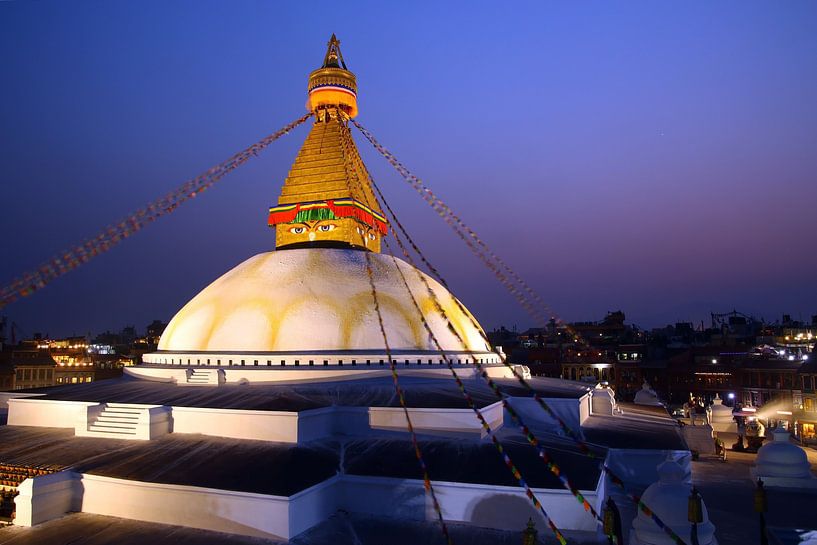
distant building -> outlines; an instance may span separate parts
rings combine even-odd
[[[0,353],[0,389],[6,391],[53,386],[55,382],[55,375],[56,363],[47,352],[39,350],[12,350]]]

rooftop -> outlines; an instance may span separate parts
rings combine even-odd
[[[172,406],[281,411],[300,411],[330,406],[398,407],[399,403],[395,396],[392,377],[385,377],[318,383],[284,384],[223,384],[218,387],[193,387],[142,380],[125,377],[82,384],[73,384],[26,391],[39,394],[38,399],[148,404]],[[468,408],[453,379],[428,378],[401,376],[399,380],[409,406],[417,408]],[[529,382],[541,396],[552,398],[579,398],[589,390],[589,386],[578,383],[547,378],[533,378]],[[483,381],[465,379],[465,386],[479,408],[497,402],[496,396]],[[496,379],[503,391],[509,395],[527,397],[531,395],[514,380]]]

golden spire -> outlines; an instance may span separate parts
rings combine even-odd
[[[308,92],[309,96],[307,106],[309,110],[315,112],[323,106],[336,106],[352,117],[357,116],[357,106],[356,99],[357,87],[355,75],[347,69],[340,48],[340,42],[333,33],[327,45],[327,50],[322,67],[312,72],[309,77],[308,86]]]
[[[340,49],[340,43],[333,33],[322,66],[309,75],[307,107],[315,114],[315,122],[295,160],[282,188],[277,207],[270,208],[269,225],[276,228],[276,248],[320,246],[352,247],[379,252],[381,238],[388,233],[387,223],[373,193],[370,179],[353,140],[348,125],[348,119],[357,115],[356,92],[357,86],[354,74],[347,70]]]

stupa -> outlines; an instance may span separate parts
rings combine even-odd
[[[663,405],[658,398],[657,394],[645,380],[642,385],[642,388],[635,394],[634,401],[637,405],[659,406],[663,406]]]
[[[691,484],[685,482],[686,472],[675,460],[669,458],[657,467],[659,480],[648,487],[640,498],[665,523],[686,543],[697,543],[701,545],[717,545],[715,534],[715,527],[709,519],[705,504],[701,500],[702,522],[697,524],[697,542],[691,539],[692,525],[688,520],[688,503],[692,488]],[[633,521],[629,539],[629,545],[674,545],[675,541],[669,535],[656,525],[650,517],[640,511]]]
[[[522,388],[500,354],[490,347],[477,320],[443,285],[406,262],[379,252],[389,228],[347,124],[357,113],[357,81],[341,56],[339,40],[332,36],[322,66],[309,75],[307,106],[315,120],[269,213],[268,224],[275,229],[276,250],[254,255],[204,288],[172,318],[155,351],[119,379],[0,394],[0,403],[8,406],[8,426],[0,426],[0,465],[18,470],[15,525],[32,526],[75,512],[284,540],[297,536],[299,544],[323,543],[346,528],[330,526],[339,512],[424,524],[437,518],[417,457],[421,452],[439,502],[440,514],[451,526],[519,530],[532,520],[540,533],[549,531],[542,509],[560,529],[596,534],[598,521],[576,500],[528,442],[528,433],[506,419],[505,402],[539,435],[539,447],[553,451],[563,475],[568,475],[583,499],[600,511],[610,488],[598,458],[638,487],[668,453],[681,457],[688,452],[675,422],[665,414],[644,415],[627,405],[628,414],[612,414],[613,392],[600,392],[594,406],[590,387],[575,382],[534,377]],[[598,456],[592,459],[562,433],[565,425],[590,444]],[[419,543],[392,533],[375,542]],[[496,448],[475,412],[483,418],[502,450]],[[529,371],[520,365],[513,370],[529,378]],[[485,375],[493,379],[498,391],[486,385]],[[534,394],[553,412],[544,413]],[[417,438],[408,435],[408,416]],[[27,470],[46,467],[47,475]],[[454,382],[449,363],[462,382]]]
[[[709,423],[715,432],[731,432],[736,433],[737,429],[736,423],[734,420],[731,407],[724,406],[721,399],[717,393],[714,399],[712,405],[707,408],[707,415]]]
[[[804,450],[798,446],[791,443],[789,432],[781,427],[772,431],[773,440],[758,449],[755,465],[750,471],[753,479],[761,479],[766,487],[817,489],[817,478],[811,472],[811,465]]]
[[[388,223],[373,192],[370,178],[351,136],[348,121],[358,114],[356,76],[346,68],[337,39],[332,35],[322,66],[309,75],[307,108],[314,114],[314,123],[281,189],[277,205],[269,209],[268,224],[275,229],[276,250],[253,256],[207,286],[176,314],[162,335],[157,352],[143,356],[148,366],[127,370],[132,374],[156,380],[224,382],[260,382],[349,378],[388,373],[385,335],[391,353],[409,373],[433,374],[441,371],[449,375],[440,347],[466,372],[471,371],[475,359],[500,377],[508,374],[497,353],[491,349],[478,322],[457,299],[435,280],[401,260],[380,254],[381,238],[388,233]],[[385,330],[380,330],[372,292],[376,291]],[[422,323],[427,323],[440,346],[435,343]]]

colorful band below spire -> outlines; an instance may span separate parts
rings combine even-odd
[[[388,226],[386,218],[363,204],[353,199],[338,199],[334,200],[319,201],[278,206],[270,208],[268,222],[270,227],[284,223],[297,223],[309,221],[345,218],[350,217],[362,222],[377,230],[384,236],[388,234]]]

